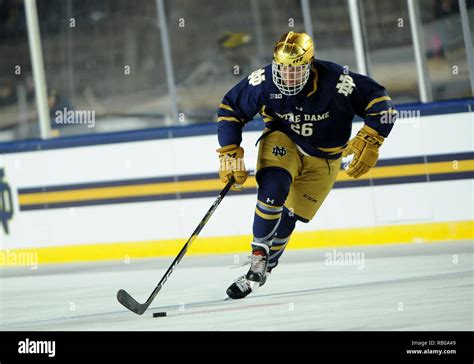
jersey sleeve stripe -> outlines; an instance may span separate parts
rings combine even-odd
[[[242,123],[242,120],[239,119],[235,117],[231,116],[220,116],[219,118],[218,116],[218,121],[231,121],[235,122]]]
[[[265,113],[265,105],[263,106],[262,107],[260,112],[263,117],[263,121],[265,122],[269,122],[274,120],[274,118],[269,115]]]
[[[234,112],[234,111],[230,106],[223,103],[221,103],[219,107],[220,108],[228,110]]]
[[[383,97],[376,98],[371,101],[367,106],[365,110],[367,111],[368,110],[374,105],[378,103],[384,101],[388,101],[392,99],[388,96],[381,96]]]
[[[320,147],[316,148],[326,153],[332,154],[330,155],[337,154],[343,152],[347,145],[346,143],[346,145],[337,147],[325,148]]]
[[[380,112],[376,113],[368,113],[365,115],[370,116],[378,116],[383,115],[388,113],[391,114],[397,114],[397,111],[394,109],[387,109],[389,110],[384,110]]]

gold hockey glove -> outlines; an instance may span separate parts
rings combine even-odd
[[[364,125],[357,134],[356,137],[349,141],[348,145],[343,154],[343,157],[354,153],[354,157],[346,172],[351,177],[358,178],[369,171],[371,168],[375,166],[379,156],[379,149],[385,138],[381,136],[375,130],[366,125]]]
[[[233,190],[237,190],[239,191],[243,189],[242,185],[246,180],[248,176],[244,163],[244,152],[243,148],[233,144],[217,149],[219,156],[220,165],[219,172],[220,179],[223,183],[227,183],[230,177],[234,176],[236,183],[232,187]]]

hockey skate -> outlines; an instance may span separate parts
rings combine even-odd
[[[260,248],[252,251],[252,254],[250,258],[250,262],[251,266],[247,274],[239,277],[227,290],[226,292],[229,297],[233,299],[240,299],[245,297],[252,292],[256,291],[260,287],[264,285],[270,272],[267,268],[268,262],[268,255],[266,250]]]

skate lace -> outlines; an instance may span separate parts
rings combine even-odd
[[[266,261],[264,257],[263,256],[253,255],[249,255],[248,257],[247,255],[247,260],[242,263],[238,264],[236,264],[229,268],[233,269],[241,267],[248,265],[251,265],[253,271],[257,270],[255,269],[262,270],[263,272],[263,268],[265,265]]]
[[[238,288],[243,292],[248,291],[246,290],[250,289],[250,285],[245,276],[240,276],[235,282]]]
[[[229,267],[232,269],[240,268],[241,267],[251,264],[252,260],[251,262],[251,256],[247,256],[247,260],[242,263],[237,263],[233,266]]]
[[[251,270],[255,272],[259,272],[263,273],[265,271],[266,265],[266,259],[264,256],[256,255],[252,255],[251,257],[250,255],[251,269]]]

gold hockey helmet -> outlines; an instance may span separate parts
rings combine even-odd
[[[275,44],[273,58],[275,62],[285,65],[293,66],[297,66],[310,64],[314,58],[314,46],[311,37],[307,34],[290,31],[282,36],[279,41]]]

